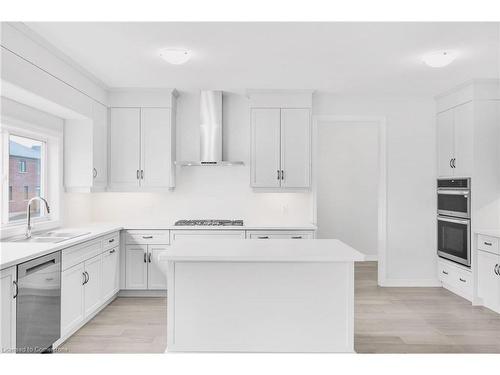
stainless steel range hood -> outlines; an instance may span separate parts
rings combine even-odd
[[[200,160],[194,161],[176,161],[176,165],[185,166],[218,166],[243,165],[243,161],[226,161],[222,160],[223,135],[222,126],[222,91],[209,90],[200,92]]]

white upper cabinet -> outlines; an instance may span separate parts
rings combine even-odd
[[[170,186],[171,173],[174,161],[171,156],[169,145],[176,140],[172,140],[171,117],[171,109],[167,108],[143,108],[141,111],[141,176],[140,185],[146,187],[166,187]]]
[[[86,192],[99,191],[105,191],[107,184],[107,177],[108,120],[107,107],[99,103],[92,101],[91,105],[92,109],[92,119],[73,119],[65,120],[64,135],[64,183],[66,191]]]
[[[272,109],[252,109],[251,116],[252,158],[251,165],[251,185],[254,187],[280,187],[280,162],[281,154],[280,145],[281,141],[280,136],[280,109],[270,108]]]
[[[110,113],[110,174],[109,191],[158,191],[175,188],[175,99],[177,94],[172,91],[144,92],[140,90],[136,91],[112,93],[110,97],[111,106]]]
[[[250,185],[256,189],[264,188],[278,191],[310,189],[311,183],[311,134],[311,119],[312,91],[304,90],[251,90],[247,92],[250,100],[251,126],[251,178]]]
[[[112,190],[125,190],[139,188],[140,166],[140,108],[111,108],[110,113],[111,122],[110,131],[110,184],[109,188]]]
[[[454,142],[454,113],[453,109],[437,114],[437,129],[438,151],[438,173],[439,177],[453,176],[453,173]]]
[[[311,162],[311,134],[310,113],[310,109],[281,109],[281,116],[281,186],[287,188],[302,188],[310,186]]]

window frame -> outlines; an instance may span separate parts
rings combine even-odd
[[[47,165],[48,161],[47,154],[51,143],[49,138],[42,129],[39,129],[35,126],[28,130],[15,126],[11,126],[2,118],[1,130],[2,142],[1,154],[0,157],[2,161],[3,177],[4,181],[9,181],[10,174],[9,163],[10,148],[9,143],[11,135],[32,139],[39,142],[43,142],[44,146],[42,148],[40,158],[40,184],[41,194],[51,199],[52,195],[48,187],[48,170]],[[2,229],[21,227],[25,227],[26,223],[26,219],[13,220],[9,221],[9,183],[4,183],[1,193],[2,204],[1,221]],[[40,205],[40,215],[31,219],[32,223],[47,223],[56,221],[52,213],[47,213],[44,205]],[[24,201],[27,202],[23,197]]]

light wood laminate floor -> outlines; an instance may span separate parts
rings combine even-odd
[[[474,307],[467,301],[442,288],[381,288],[377,286],[377,262],[356,263],[355,281],[355,348],[358,353],[475,353],[479,352],[500,353],[500,315],[481,307]],[[118,298],[62,345],[60,351],[64,353],[156,353],[164,352],[166,347],[166,298]]]

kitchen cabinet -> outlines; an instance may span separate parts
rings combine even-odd
[[[99,255],[84,262],[85,267],[85,271],[87,275],[87,279],[84,285],[84,296],[85,316],[89,316],[94,312],[100,307],[101,303],[102,259],[102,255]]]
[[[472,300],[473,289],[472,285],[473,279],[471,271],[452,262],[443,259],[439,259],[438,264],[438,278],[441,282],[443,287],[464,298],[470,301]]]
[[[310,188],[311,178],[311,133],[310,108],[251,108],[251,186],[255,188],[296,189]]]
[[[1,321],[0,326],[0,349],[2,353],[7,353],[14,350],[16,347],[16,308],[17,286],[17,269],[15,266],[0,271],[0,296],[1,300],[0,307],[0,317]]]
[[[116,247],[105,251],[102,256],[102,278],[101,299],[103,302],[108,300],[119,291],[119,257],[120,251],[119,247]]]
[[[272,231],[246,231],[246,238],[248,239],[314,239],[313,231],[292,231],[274,230]]]
[[[491,253],[484,251],[478,251],[477,256],[477,267],[478,283],[477,292],[478,296],[482,301],[483,305],[499,313],[500,313],[500,255]]]
[[[168,245],[148,245],[148,290],[163,290],[167,289],[167,262],[163,260],[159,260],[161,256],[166,254],[168,250]]]
[[[62,272],[61,283],[61,336],[64,336],[78,327],[85,317],[84,302],[84,283],[86,279],[84,262],[82,262]]]
[[[64,184],[66,191],[73,192],[86,192],[103,191],[106,189],[108,176],[107,166],[108,146],[108,112],[107,107],[97,102],[92,102],[92,119],[73,119],[65,121],[64,132]]]
[[[166,273],[166,263],[160,260],[160,256],[167,252],[170,244],[170,232],[167,230],[127,230],[124,236],[126,244],[125,249],[125,289],[131,289],[154,290],[167,290]]]
[[[473,136],[474,114],[473,102],[468,102],[449,109],[438,114],[437,119],[438,159],[438,171],[439,177],[455,177],[453,176],[469,177],[472,175],[473,163]]]
[[[148,280],[147,273],[147,245],[126,245],[125,250],[125,256],[126,272],[125,285],[126,289],[147,289],[147,284]]]

